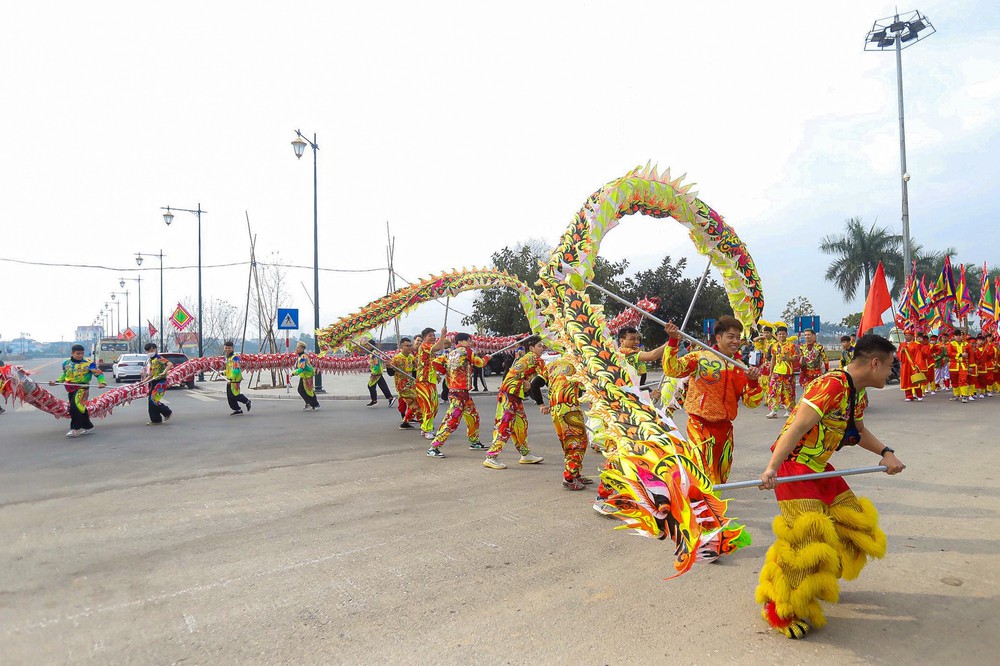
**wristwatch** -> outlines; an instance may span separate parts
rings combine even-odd
[[[879,454],[881,459],[883,457],[888,453],[895,453],[894,449],[891,448],[887,446],[883,448]]]

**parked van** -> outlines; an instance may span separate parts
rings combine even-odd
[[[113,370],[113,367],[121,355],[129,352],[129,346],[127,341],[114,337],[105,337],[96,342],[93,351],[93,357],[101,371]]]

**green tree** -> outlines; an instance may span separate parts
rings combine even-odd
[[[815,310],[812,305],[806,297],[800,296],[789,300],[782,314],[783,321],[790,327],[793,325],[795,317],[800,316],[815,315]]]
[[[857,329],[860,324],[863,312],[856,312],[858,313],[853,313],[846,316],[840,321],[841,325],[849,327],[853,329]]]
[[[462,320],[462,325],[474,327],[483,334],[503,336],[523,334],[530,329],[517,293],[507,288],[494,288],[479,292],[474,302],[472,314]],[[542,241],[533,239],[512,247],[506,246],[492,255],[493,266],[514,275],[538,293],[542,290],[536,284],[539,272],[539,262],[547,260],[552,250]],[[595,282],[617,293],[622,291],[621,277],[628,265],[628,260],[612,263],[598,256],[594,268]],[[593,289],[589,294],[595,303],[603,303],[603,296]],[[617,312],[622,307],[616,304],[607,306],[609,311]]]
[[[876,227],[874,222],[868,229],[858,216],[845,221],[845,233],[838,235],[827,235],[820,240],[820,251],[836,257],[826,270],[825,279],[835,284],[847,302],[854,299],[863,281],[864,295],[868,294],[875,272],[880,261],[886,269],[886,277],[893,282],[889,289],[896,295],[901,288],[902,275],[901,236],[891,233],[887,227]]]
[[[681,278],[682,273],[687,264],[687,258],[680,258],[675,262],[667,255],[657,268],[637,272],[634,276],[625,279],[622,295],[633,303],[641,298],[657,296],[661,299],[660,307],[655,313],[659,318],[681,324],[689,308],[700,278]],[[711,277],[705,283],[692,310],[685,332],[697,337],[703,337],[703,323],[705,319],[714,319],[732,312],[725,289]],[[657,347],[667,339],[661,326],[644,318],[640,327],[645,347],[650,348]]]

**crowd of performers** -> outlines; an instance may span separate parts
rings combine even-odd
[[[784,407],[785,421],[761,478],[761,487],[775,490],[780,514],[773,521],[775,541],[767,553],[755,595],[766,621],[787,637],[798,638],[826,623],[820,601],[837,602],[840,578],[857,578],[869,558],[883,558],[887,543],[872,502],[854,494],[842,477],[776,484],[781,477],[833,470],[828,460],[842,447],[856,445],[875,454],[890,475],[905,469],[893,451],[864,426],[868,388],[882,388],[890,376],[897,351],[892,343],[878,335],[842,339],[841,366],[833,371],[813,332],[807,330],[800,345],[789,342],[785,326],[766,327],[753,341],[755,353],[748,371],[705,349],[681,354],[679,327],[666,324],[667,342],[653,350],[641,350],[637,329],[625,327],[618,332],[619,351],[644,379],[647,363],[662,360],[664,376],[687,379],[682,406],[687,415],[687,438],[713,484],[727,482],[735,452],[733,423],[740,405],[753,409],[766,401],[771,419]],[[580,404],[582,393],[573,363],[567,356],[544,362],[545,343],[537,336],[527,336],[499,385],[492,440],[488,446],[480,440],[480,417],[470,392],[477,387],[476,374],[491,360],[472,351],[470,334],[457,332],[451,339],[429,327],[413,340],[401,338],[398,351],[391,356],[373,348],[369,385],[374,406],[378,386],[392,405],[396,402],[402,430],[417,429],[429,443],[426,456],[440,461],[450,437],[464,420],[469,450],[486,451],[482,466],[497,471],[508,467],[499,457],[512,437],[520,464],[538,464],[544,459],[530,452],[524,400],[531,399],[551,420],[563,450],[562,486],[571,491],[582,490],[593,481],[581,473],[589,438]],[[991,336],[969,339],[958,329],[952,335],[907,337],[898,350],[906,401],[918,401],[940,389],[950,388],[961,403],[990,395],[998,389],[997,348]],[[68,392],[71,427],[68,438],[89,434],[94,427],[86,411],[87,388],[94,377],[104,387],[104,375],[76,344],[58,379]],[[169,363],[150,342],[143,381],[150,382],[148,404],[150,426],[168,422],[173,413],[162,400]],[[251,411],[251,402],[240,393],[241,364],[231,342],[225,342],[227,397],[233,416]],[[722,316],[715,323],[713,348],[729,358],[739,357],[744,326],[732,316]],[[316,372],[301,341],[294,374],[300,377],[298,392],[308,411],[320,408],[313,383]],[[594,509],[610,515],[611,492],[601,483]],[[438,376],[443,376],[448,404],[438,427]],[[794,365],[799,365],[803,398],[795,403]],[[398,396],[391,396],[382,374],[393,376]],[[548,405],[540,388],[548,384]]]

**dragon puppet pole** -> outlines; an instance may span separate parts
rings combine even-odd
[[[450,295],[446,297],[445,308],[445,314],[442,329],[445,330],[447,329],[447,324],[448,316],[450,309]]]
[[[829,471],[819,473],[796,475],[785,477],[779,477],[775,479],[775,484],[780,484],[804,481],[810,481],[822,479],[864,474],[887,471],[887,466],[873,466]],[[731,490],[749,488],[760,488],[761,483],[759,479],[714,485],[713,491],[717,493],[724,490]]]
[[[623,298],[587,279],[583,278],[584,282],[606,295],[624,305],[634,310],[650,320],[665,326],[668,323],[656,317]],[[746,371],[750,368],[742,363],[724,354],[719,350],[704,343],[680,330],[679,335],[686,340],[714,354],[723,360],[736,366]]]
[[[353,343],[362,348],[375,353],[380,356],[385,360],[389,361],[389,364],[392,365],[390,357],[381,350],[377,348],[369,346],[364,342],[360,340],[358,340]],[[412,380],[416,381],[415,377],[393,366],[394,371]]]
[[[488,356],[494,356],[523,342],[534,334],[530,334],[498,350],[491,352]]]
[[[693,312],[694,307],[709,274],[712,265],[711,258],[709,258],[707,265],[697,285],[688,309],[680,327],[681,330],[685,329]],[[656,386],[657,390],[661,386],[666,376],[664,372]]]

